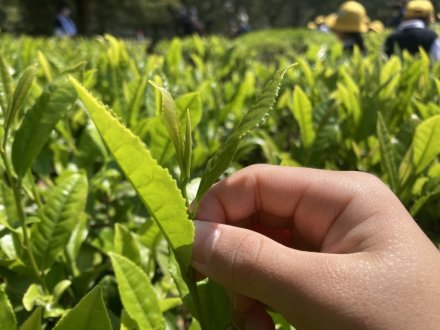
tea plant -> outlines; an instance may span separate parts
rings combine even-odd
[[[1,37],[0,72],[0,156],[0,323],[3,329],[165,329],[224,329],[231,325],[228,299],[222,288],[207,279],[197,284],[190,263],[194,230],[191,220],[196,217],[198,204],[209,187],[219,179],[247,165],[260,162],[289,166],[306,166],[342,170],[359,170],[377,174],[397,194],[435,244],[440,244],[440,189],[440,125],[440,65],[431,65],[426,53],[414,59],[407,54],[387,59],[375,51],[365,58],[358,54],[346,59],[332,37],[286,30],[286,35],[301,41],[301,47],[282,42],[284,31],[279,31],[274,41],[270,32],[248,36],[237,41],[229,41],[218,37],[178,39],[160,44],[156,54],[146,56],[143,44],[124,41],[108,36],[94,40],[66,40]],[[280,315],[272,314],[278,329],[291,329]],[[298,67],[273,74],[277,69],[296,62]],[[370,37],[369,43],[379,45],[384,36]]]

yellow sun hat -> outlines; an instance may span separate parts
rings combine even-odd
[[[383,23],[382,22],[378,20],[373,20],[369,25],[369,31],[377,33],[381,33],[385,31],[385,27]]]
[[[434,21],[434,8],[432,2],[428,0],[415,0],[408,2],[407,7],[406,5],[404,17],[407,19],[423,18],[427,19],[428,18],[432,21]]]
[[[365,8],[359,3],[355,1],[347,1],[340,6],[338,13],[332,14],[326,17],[326,25],[332,30],[337,32],[354,33],[364,33],[368,31],[368,25],[369,19],[366,12]]]
[[[317,28],[317,24],[314,22],[308,22],[307,24],[307,28],[310,30],[316,30]]]
[[[320,15],[316,17],[314,21],[317,25],[320,25],[325,23],[325,17],[324,15]]]

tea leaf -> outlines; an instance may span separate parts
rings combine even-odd
[[[6,120],[4,121],[5,127],[5,131],[8,131],[15,118],[17,114],[23,106],[27,96],[30,90],[36,75],[36,67],[32,65],[27,68],[23,73],[16,87],[9,105],[8,111],[5,115]]]
[[[189,109],[191,120],[191,126],[193,131],[197,127],[201,120],[203,115],[203,112],[201,98],[199,93],[190,93],[181,96],[177,98],[175,102],[177,109],[181,125],[182,126],[185,124],[187,116],[187,112]]]
[[[199,187],[196,198],[196,203],[198,203],[206,192],[218,178],[227,168],[231,162],[237,150],[239,144],[243,137],[261,123],[272,109],[275,103],[283,79],[285,74],[292,66],[289,66],[288,68],[278,71],[270,81],[266,85],[262,93],[257,98],[249,110],[245,115],[233,133],[229,136],[224,145],[208,162]]]
[[[436,115],[427,120],[423,122],[417,127],[413,141],[414,151],[413,158],[413,162],[415,169],[416,174],[420,173],[433,161],[437,158],[440,153],[440,115]]]
[[[211,330],[223,330],[228,328],[232,323],[230,315],[230,300],[226,294],[225,290],[221,286],[214,282],[210,280],[206,282],[198,285],[201,304],[204,306],[204,310],[207,314],[205,318],[208,323],[207,328]]]
[[[165,126],[174,145],[178,159],[179,166],[183,171],[183,165],[184,161],[183,157],[183,142],[181,129],[180,125],[180,121],[178,117],[176,106],[172,97],[166,89],[161,87],[150,81],[151,86],[152,85],[161,92],[161,97],[160,102],[162,106],[162,117],[164,121]]]
[[[19,129],[16,134],[12,148],[12,161],[18,176],[23,178],[29,168],[40,152],[58,121],[64,116],[73,103],[76,97],[75,92],[66,79],[56,81],[50,85],[38,100],[34,107],[27,112]]]
[[[49,61],[48,61],[46,56],[40,51],[37,52],[38,61],[42,69],[47,80],[47,81],[51,82],[53,80],[53,76],[52,69],[51,69]]]
[[[139,245],[131,233],[125,227],[120,224],[115,224],[114,248],[114,252],[118,254],[127,258],[136,264],[140,266],[141,257]]]
[[[10,302],[3,287],[0,287],[0,322],[2,330],[16,330],[17,326],[17,324],[15,316]]]
[[[11,230],[14,230],[15,225],[19,222],[19,218],[13,194],[12,189],[5,184],[2,180],[0,183],[0,205],[4,206],[0,211],[0,222],[5,226]]]
[[[137,266],[132,262],[126,258],[117,254],[111,253],[110,255],[115,273],[122,302],[128,315],[138,324],[141,330],[159,329],[165,329],[165,322],[162,315],[158,299],[147,275]]]
[[[7,112],[9,102],[12,94],[12,78],[9,72],[9,68],[3,56],[4,55],[0,53],[0,108],[1,106],[3,112]]]
[[[166,298],[168,299],[164,299],[159,302],[161,312],[164,313],[170,310],[180,306],[182,305],[182,300],[179,298]]]
[[[194,233],[194,226],[189,220],[184,200],[175,182],[167,170],[159,166],[143,143],[117,120],[111,113],[80,85],[75,79],[71,78],[73,84],[107,146],[122,170],[135,189],[139,197],[147,208],[164,235],[176,255],[182,268],[186,269],[190,266],[191,258],[191,250]]]
[[[112,330],[112,326],[110,320],[106,307],[104,303],[100,286],[97,286],[89,292],[86,296],[82,298],[80,302],[59,321],[54,328],[54,330]]]
[[[146,74],[144,74],[142,78],[140,78],[136,86],[135,91],[130,101],[128,115],[129,113],[129,119],[130,127],[134,127],[135,126],[142,106],[145,101],[145,97],[147,84],[148,79]]]
[[[302,142],[305,148],[309,148],[313,143],[315,139],[316,134],[313,126],[312,111],[312,105],[309,99],[300,86],[296,86],[294,92],[294,97],[293,106],[290,108],[293,114],[299,125]]]
[[[192,134],[191,119],[189,109],[187,111],[186,128],[185,133],[184,150],[183,161],[184,161],[183,165],[184,175],[185,181],[189,181],[191,175],[191,171],[192,149]],[[186,190],[186,187],[182,188]]]
[[[21,325],[20,330],[43,330],[42,325],[42,315],[43,315],[41,306],[35,310],[27,320]]]
[[[49,268],[53,263],[58,255],[62,253],[69,240],[69,238],[85,205],[88,187],[86,175],[80,173],[67,172],[58,178],[56,186],[47,198],[46,202],[40,211],[38,217],[41,221],[33,226],[32,231],[32,248],[38,264],[42,270]]]
[[[395,147],[392,143],[390,133],[389,135],[388,129],[381,113],[378,113],[377,130],[378,139],[379,139],[381,159],[381,163],[383,170],[388,176],[389,181],[391,188],[394,192],[399,192],[399,177],[397,164],[396,159]]]

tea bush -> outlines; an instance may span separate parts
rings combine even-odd
[[[428,55],[385,58],[377,48],[364,58],[358,53],[346,58],[332,36],[304,31],[262,31],[230,41],[220,37],[177,39],[159,44],[155,54],[146,54],[146,44],[119,40],[109,36],[86,40],[16,38],[5,35],[0,38],[1,180],[0,185],[0,323],[3,329],[91,329],[97,326],[103,329],[224,329],[230,324],[227,297],[220,287],[208,280],[197,284],[189,264],[193,231],[188,204],[194,201],[196,206],[206,189],[218,179],[247,165],[260,162],[288,166],[305,166],[331,169],[367,171],[381,177],[399,197],[432,241],[440,247],[440,79],[440,65],[430,65]],[[273,314],[280,330],[291,328],[279,315]],[[369,45],[379,45],[385,36],[369,35]],[[292,63],[298,64],[284,71]]]

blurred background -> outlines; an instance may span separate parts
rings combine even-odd
[[[74,0],[61,2],[52,0],[0,0],[0,26],[2,31],[15,34],[44,35],[52,35],[55,18],[61,6],[68,5],[72,11],[72,18],[77,25],[79,34],[87,36],[108,33],[121,37],[135,37],[141,35],[147,37],[168,37],[179,33],[179,15],[186,10],[194,11],[203,25],[203,32],[209,34],[230,34],[231,25],[230,21],[236,19],[237,12],[248,16],[252,29],[304,26],[317,15],[327,15],[334,11],[344,1],[330,0],[325,1],[319,0],[300,1],[296,0],[194,0],[189,1],[177,0]],[[370,17],[383,21],[386,25],[390,25],[400,3],[405,1],[385,0],[369,0],[360,2],[366,7]],[[440,1],[434,0],[434,5],[438,10]]]

